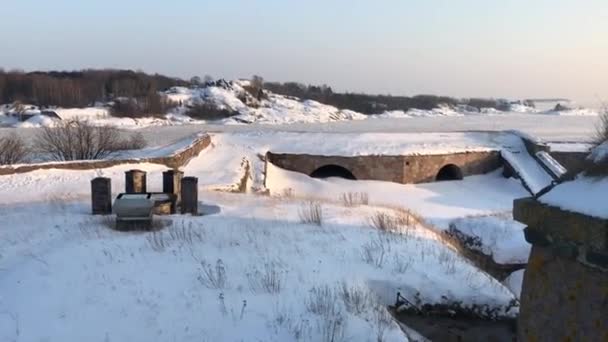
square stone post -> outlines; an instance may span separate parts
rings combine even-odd
[[[183,172],[176,170],[168,170],[163,173],[163,193],[170,194],[174,195],[174,201],[171,210],[172,214],[176,213],[176,209],[181,203],[181,181],[183,177]]]
[[[147,193],[147,181],[146,172],[141,170],[134,169],[129,171],[125,172],[125,193],[130,194]]]
[[[112,213],[112,203],[111,182],[110,178],[99,177],[91,180],[92,207],[92,215],[108,215]]]
[[[184,177],[181,181],[181,213],[184,214],[189,213],[193,215],[198,215],[198,178],[194,177]]]

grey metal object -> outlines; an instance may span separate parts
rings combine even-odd
[[[151,194],[120,194],[115,201],[113,209],[116,216],[116,228],[120,230],[145,229],[151,229],[153,216],[154,202],[151,198]]]
[[[91,189],[92,211],[92,215],[108,215],[112,213],[112,204],[111,183],[111,179],[109,178],[99,177],[91,180]]]
[[[125,172],[125,192],[128,194],[142,194],[147,192],[147,173],[144,171],[135,169]]]
[[[193,215],[198,215],[198,178],[194,177],[184,177],[181,181],[181,213],[184,214],[189,213]]]

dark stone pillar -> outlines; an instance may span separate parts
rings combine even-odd
[[[183,172],[176,170],[169,170],[164,172],[163,173],[163,193],[171,194],[174,195],[174,203],[171,210],[174,214],[176,211],[176,207],[181,204],[181,181],[183,177]]]
[[[184,177],[181,181],[181,213],[184,214],[189,213],[193,215],[198,215],[198,178],[194,177]]]
[[[147,180],[145,171],[135,169],[125,172],[125,192],[128,194],[147,193]]]
[[[99,177],[91,180],[92,206],[92,215],[108,215],[112,213],[112,203],[111,182],[110,178]]]

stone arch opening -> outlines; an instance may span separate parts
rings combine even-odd
[[[316,178],[323,178],[338,177],[351,180],[356,180],[356,178],[351,171],[341,166],[335,165],[326,165],[316,169],[310,175],[311,177]]]
[[[463,174],[461,169],[457,165],[451,164],[449,164],[442,167],[437,174],[436,179],[436,181],[460,180],[464,179],[463,178]]]

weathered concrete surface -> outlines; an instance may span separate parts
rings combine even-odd
[[[515,219],[528,225],[525,232],[527,241],[533,245],[523,282],[518,330],[519,341],[608,341],[608,272],[608,220],[588,216],[543,204],[531,198],[515,200],[513,214]]]
[[[604,272],[599,271],[583,265],[576,261],[556,256],[549,248],[533,246],[530,259],[524,276],[518,330],[519,341],[608,341],[608,275]]]
[[[325,156],[302,154],[275,154],[269,151],[266,156],[266,161],[284,169],[304,173],[309,175],[323,166],[334,165],[342,167],[350,171],[356,179],[389,181],[399,183],[418,183],[434,181],[440,169],[445,166],[452,164],[457,166],[461,169],[463,176],[487,173],[499,168],[502,164],[499,151],[489,151],[487,152],[468,152],[447,154],[425,155],[390,156],[379,155],[359,156]]]

